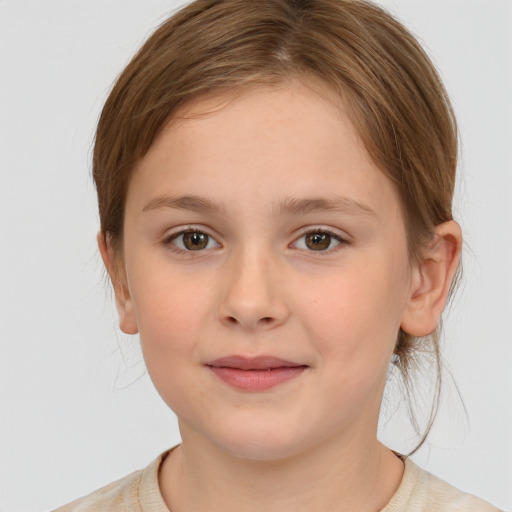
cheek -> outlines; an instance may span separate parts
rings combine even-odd
[[[318,354],[319,376],[323,379],[324,392],[321,399],[325,408],[337,411],[337,415],[345,419],[367,413],[372,419],[379,407],[388,372],[390,358],[393,352],[400,323],[400,309],[396,286],[396,275],[388,272],[389,268],[363,266],[340,275],[338,279],[331,279],[310,288],[311,301],[304,300],[301,305],[302,319],[309,319],[305,326]]]
[[[304,313],[302,317],[309,320],[306,327],[310,331],[310,335],[319,345],[319,351],[326,359],[352,365],[357,371],[363,372],[366,368],[386,364],[393,350],[400,323],[404,305],[405,273],[389,261],[378,262],[378,258],[368,258],[368,264],[363,264],[340,270],[336,275],[325,279],[310,283],[308,296],[299,306]]]
[[[132,298],[144,356],[150,374],[161,367],[163,372],[170,364],[179,366],[179,360],[183,357],[194,357],[197,342],[204,327],[205,318],[210,310],[210,299],[207,294],[208,287],[203,286],[184,276],[171,273],[166,274],[161,272],[147,272],[134,280]]]
[[[177,276],[163,279],[161,274],[153,276],[146,274],[142,283],[134,283],[134,305],[140,336],[141,346],[148,373],[155,387],[163,399],[171,409],[186,416],[190,406],[190,395],[196,400],[202,400],[207,391],[204,386],[190,373],[191,366],[198,365],[201,359],[200,340],[205,336],[205,318],[210,310],[208,297],[198,293],[195,285],[187,285]]]

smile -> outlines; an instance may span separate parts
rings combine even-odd
[[[297,363],[276,358],[269,356],[261,356],[254,358],[250,358],[239,356],[232,356],[219,359],[206,364],[211,371],[224,382],[234,388],[245,391],[263,391],[285,383],[301,375],[308,366]]]

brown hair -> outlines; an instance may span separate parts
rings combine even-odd
[[[93,172],[97,188],[102,232],[117,252],[121,253],[124,207],[128,184],[135,165],[145,154],[166,123],[185,103],[205,93],[224,92],[251,86],[271,86],[297,79],[307,82],[309,78],[319,79],[337,94],[349,110],[349,116],[373,160],[396,185],[405,217],[411,262],[419,259],[424,242],[432,235],[434,226],[452,218],[451,206],[457,162],[457,128],[452,108],[442,83],[429,58],[413,36],[395,19],[381,8],[362,0],[196,0],[174,14],[152,34],[119,77],[106,102],[98,125],[94,147]],[[395,365],[402,374],[409,390],[409,373],[416,360],[415,353],[428,349],[434,354],[438,372],[436,391],[438,396],[441,380],[438,329],[428,340],[416,338],[401,330],[397,337]],[[437,398],[419,446],[423,443],[434,419],[437,408]]]

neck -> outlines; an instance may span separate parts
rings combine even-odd
[[[247,460],[235,457],[219,449],[193,432],[188,432],[183,438],[183,443],[171,453],[164,462],[160,474],[160,487],[165,501],[171,512],[183,512],[189,510],[200,510],[206,512],[231,512],[243,510],[249,512],[265,510],[269,512],[308,512],[312,510],[347,511],[377,511],[385,507],[399,486],[403,473],[403,462],[374,438],[373,442],[361,438],[354,438],[340,447],[339,440],[327,440],[300,454],[280,460],[264,461]]]

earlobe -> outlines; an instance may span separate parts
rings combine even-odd
[[[127,334],[136,334],[138,329],[134,312],[132,299],[127,285],[124,271],[116,260],[116,255],[111,245],[102,232],[100,231],[97,236],[97,241],[99,250],[106,269],[112,282],[116,301],[116,305],[119,317],[119,325],[121,330]]]
[[[460,226],[452,220],[436,226],[435,235],[424,251],[422,261],[414,268],[411,283],[410,295],[404,313],[401,324],[402,330],[414,336],[426,336],[432,333],[437,327],[448,298],[449,292],[459,264],[462,244],[462,236]]]

